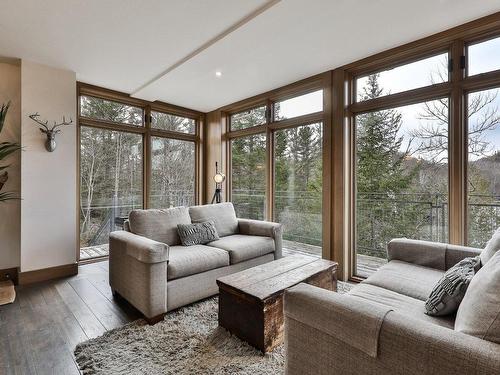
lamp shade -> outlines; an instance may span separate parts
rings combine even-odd
[[[225,175],[222,173],[216,173],[214,176],[214,180],[216,183],[220,183],[224,182],[225,178]]]

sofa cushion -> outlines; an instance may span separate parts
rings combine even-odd
[[[171,246],[169,250],[169,261],[167,269],[167,279],[171,280],[211,270],[229,265],[229,256],[227,252],[223,250],[203,245],[188,246],[190,247],[180,246]]]
[[[223,249],[229,253],[231,265],[237,263],[264,255],[275,251],[275,247],[274,240],[269,237],[245,235],[236,234],[236,235],[227,236],[215,241],[209,243],[206,245]]]
[[[473,278],[458,310],[455,325],[455,330],[490,341],[500,344],[500,252],[497,252],[478,272]]]
[[[364,281],[365,283],[381,287],[414,298],[425,301],[430,294],[434,286],[441,278],[444,274],[444,271],[395,260],[393,260],[380,268],[379,270]]]
[[[189,215],[189,211],[187,207],[175,207],[177,208],[163,209],[133,210],[129,215],[129,226],[132,233],[160,242],[164,243],[170,246],[180,244],[180,239],[178,235],[177,226],[179,224],[190,224],[191,220]]]
[[[494,254],[500,250],[500,227],[499,227],[488,242],[483,250],[480,255],[481,259],[481,262],[483,266],[492,258]]]
[[[453,329],[455,317],[454,315],[449,315],[445,317],[432,317],[425,314],[424,301],[400,294],[396,292],[362,282],[350,290],[348,294],[360,298],[367,300],[371,302],[383,305],[403,314],[415,318],[452,329]]]
[[[229,202],[225,203],[207,205],[193,206],[189,208],[189,213],[191,217],[192,223],[197,223],[214,220],[218,235],[222,237],[235,234],[238,232],[238,223],[233,205]]]

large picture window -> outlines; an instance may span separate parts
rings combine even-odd
[[[102,255],[100,246],[108,243],[109,233],[117,228],[117,219],[127,215],[131,210],[143,207],[142,190],[142,135],[88,127],[82,126],[80,132],[81,155],[80,174],[81,207],[80,222],[80,243],[82,248],[88,248],[89,255]]]
[[[483,248],[488,240],[500,225],[500,88],[469,93],[467,97],[468,109],[468,125],[467,130],[468,138],[467,193],[468,191],[467,241],[470,246]]]
[[[411,48],[397,48],[392,58],[386,53],[351,64],[342,73],[347,83],[349,139],[351,173],[348,178],[352,186],[349,196],[349,233],[353,234],[348,243],[350,277],[367,277],[386,262],[388,241],[400,237],[473,246],[482,249],[500,224],[500,38],[493,28],[487,32],[457,31],[456,40],[429,39],[441,43],[441,53],[421,41],[413,43]]]
[[[231,197],[238,217],[260,220],[265,219],[266,189],[266,136],[262,134],[258,134],[245,137],[236,138],[231,141]]]
[[[385,262],[387,244],[391,239],[401,237],[442,242],[448,242],[448,99],[441,99],[419,104],[370,112],[356,116],[356,165],[355,169],[356,189],[356,225],[357,275],[365,277]],[[377,84],[374,78],[373,85]]]
[[[323,169],[322,157],[323,131],[321,122],[277,131],[274,136],[274,181],[275,207],[273,220],[284,225],[284,234],[285,246],[303,249],[321,256],[322,236]]]
[[[259,98],[267,105],[255,106],[255,102],[243,111],[239,105],[235,111],[228,110],[227,121],[229,180],[229,198],[234,204],[238,217],[283,223],[283,247],[285,253],[305,253],[319,257],[323,256],[324,240],[324,217],[328,217],[329,207],[323,207],[324,182],[323,178],[324,140],[325,122],[328,116],[325,112],[324,97],[324,88],[328,81],[325,75],[303,83],[304,87],[295,84],[293,89],[281,92],[273,92],[272,96]]]
[[[195,143],[193,142],[167,138],[152,137],[151,160],[151,185],[150,208],[165,208],[181,206],[190,206],[195,204]]]
[[[177,106],[173,114],[156,102],[153,108],[151,103],[131,99],[127,96],[85,85],[79,83],[80,175],[80,250],[79,259],[83,261],[107,256],[109,233],[115,230],[121,230],[131,210],[145,208],[167,208],[175,206],[189,206],[197,203],[197,159],[198,129],[197,112],[186,110],[184,117]]]

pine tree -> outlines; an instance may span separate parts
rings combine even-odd
[[[357,192],[357,242],[358,252],[383,257],[388,240],[397,236],[407,235],[413,237],[416,230],[416,223],[422,214],[420,205],[407,205],[399,203],[406,200],[403,195],[411,190],[418,168],[418,163],[411,167],[409,163],[405,162],[409,152],[401,151],[404,139],[400,134],[402,123],[402,116],[397,110],[389,109],[359,115],[356,119],[357,144],[357,168],[356,172]],[[368,77],[367,84],[364,89],[363,100],[374,99],[384,94],[378,83],[378,73]]]
[[[402,192],[409,187],[414,177],[414,173],[407,173],[403,164],[409,153],[400,151],[403,141],[403,137],[399,135],[402,124],[401,114],[397,110],[389,109],[360,115],[356,118],[357,144],[357,185],[358,193],[365,193],[391,195]],[[368,77],[368,82],[364,89],[363,100],[373,99],[382,95],[383,91],[379,86],[377,73]]]

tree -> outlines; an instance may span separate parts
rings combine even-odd
[[[500,198],[500,187],[496,187],[495,181],[499,179],[498,172],[500,163],[499,150],[495,151],[488,136],[500,126],[500,112],[497,104],[499,89],[471,93],[467,95],[468,132],[467,136],[469,161],[467,172],[469,206],[468,219],[468,244],[480,247],[484,246],[485,241],[500,222],[500,212],[495,208]],[[449,137],[448,126],[449,101],[447,97],[434,101],[423,103],[423,109],[419,116],[423,122],[419,128],[411,133],[413,139],[416,146],[412,154],[422,157],[436,165],[447,164]],[[447,63],[443,62],[436,73],[430,77],[431,83],[447,81]]]
[[[417,170],[408,173],[403,164],[405,160],[409,155],[409,149],[402,152],[403,136],[399,135],[402,124],[401,114],[395,110],[389,109],[359,115],[356,119],[357,141],[357,187],[358,193],[381,193],[385,195],[397,194],[409,188]],[[383,92],[378,83],[378,74],[369,75],[367,84],[364,88],[363,101],[381,96]]]
[[[401,134],[402,116],[397,110],[389,109],[362,114],[356,117],[357,147],[356,160],[357,206],[357,242],[358,252],[377,256],[385,257],[385,246],[392,237],[404,235],[414,237],[418,231],[422,218],[422,205],[408,203],[407,194],[414,193],[415,180],[418,175],[419,163],[410,159],[410,144],[403,151],[403,143],[404,139]],[[369,75],[361,100],[374,99],[384,94],[378,83],[379,74]]]

